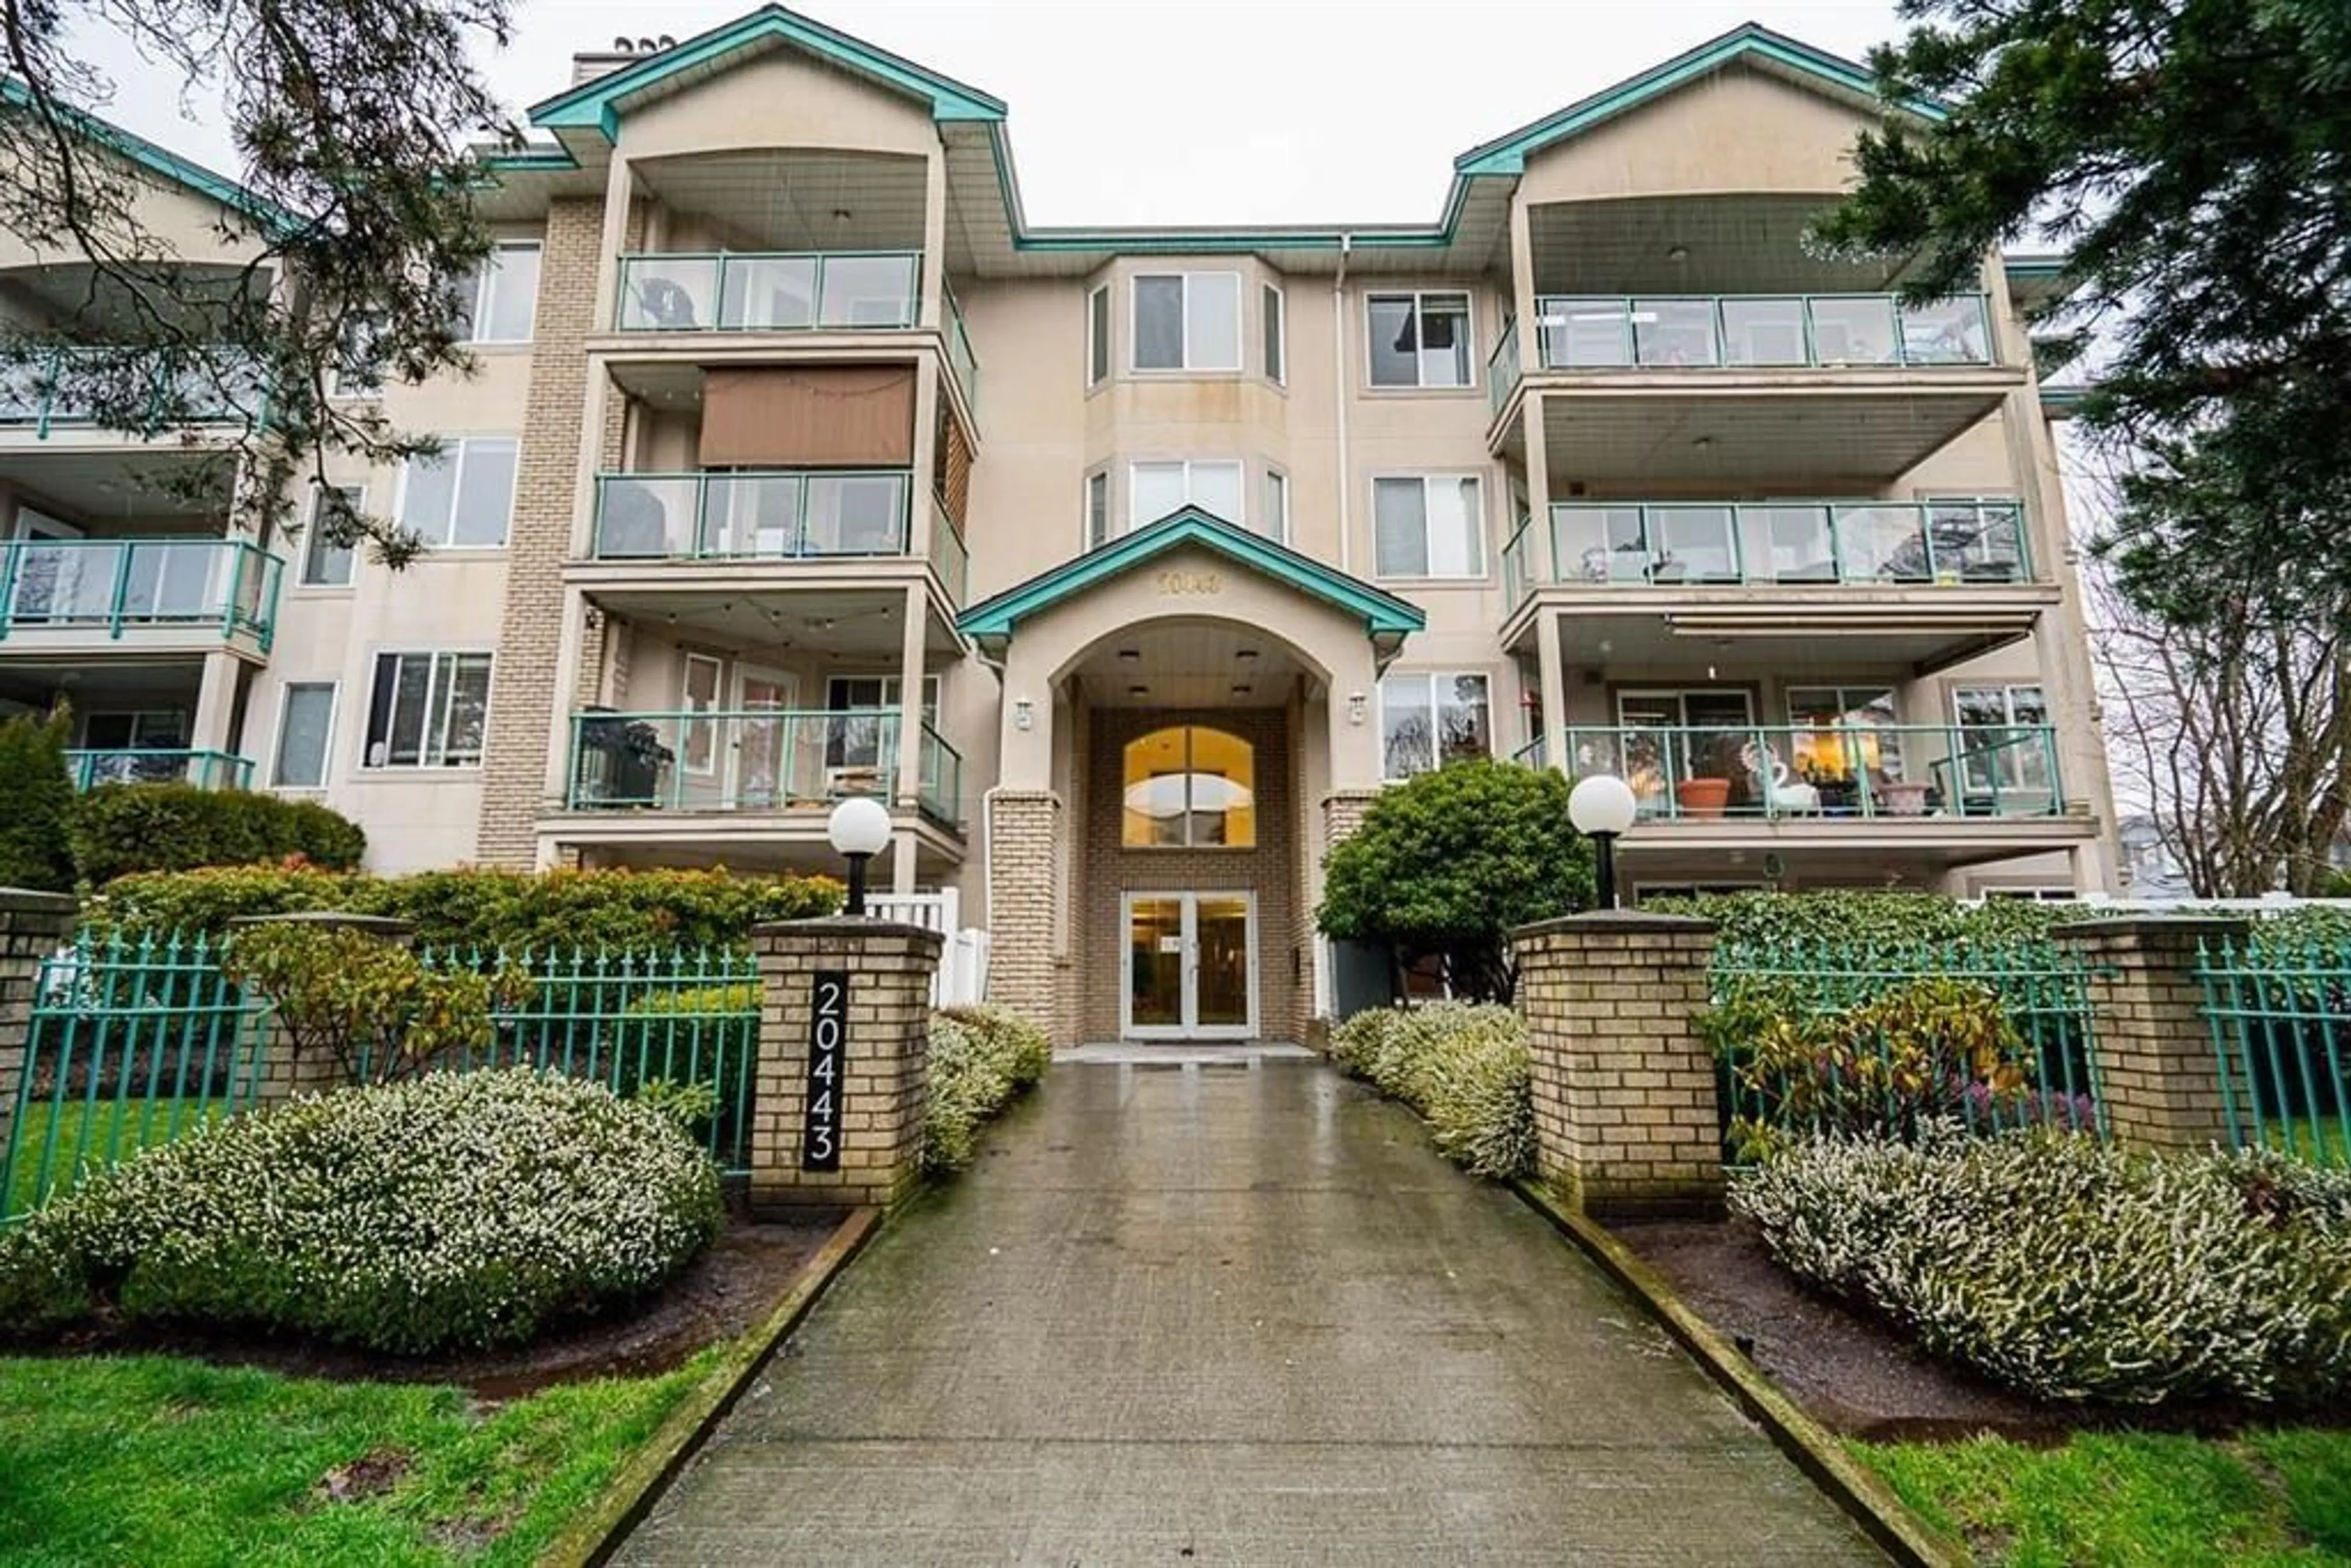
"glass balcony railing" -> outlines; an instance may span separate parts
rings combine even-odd
[[[868,330],[914,328],[920,321],[920,254],[914,252],[726,253],[627,255],[620,259],[618,327],[623,331],[734,331]]]
[[[1522,518],[1504,547],[1500,556],[1507,605],[1515,608],[1529,595],[1536,580],[1537,565],[1531,558],[1536,539],[1531,518]]]
[[[682,474],[610,474],[598,476],[592,552],[597,559],[829,559],[902,556],[907,551],[910,474],[905,470],[740,470]]]
[[[967,603],[968,571],[968,550],[956,520],[950,517],[945,498],[934,490],[932,498],[933,511],[930,538],[930,559],[934,570],[947,591],[951,602],[959,607]]]
[[[656,712],[582,712],[573,716],[567,803],[572,810],[648,810],[723,812],[779,812],[798,808],[827,808],[841,799],[859,796],[889,799],[896,782],[900,713],[895,707],[841,710],[677,710]],[[921,742],[919,800],[925,811],[953,824],[961,790],[961,758],[925,723]]]
[[[1987,297],[1969,293],[1928,306],[1906,307],[1892,294],[1753,296],[1545,297],[1538,301],[1541,363],[1546,369],[1715,368],[1728,369],[1988,366],[1994,363]]]
[[[88,631],[116,639],[146,629],[216,627],[223,639],[248,637],[265,653],[270,645],[284,568],[281,559],[245,541],[213,538],[144,538],[141,539],[20,540],[0,547],[0,639],[36,632]]]
[[[92,385],[99,361],[117,350],[57,348],[37,361],[13,365],[0,371],[0,429],[30,429],[44,438],[54,429],[86,428],[95,423],[100,391],[111,403],[120,400],[112,389]],[[260,371],[239,357],[232,363],[245,367],[224,376],[186,374],[172,382],[143,375],[140,383],[142,407],[110,409],[110,424],[159,435],[189,424],[236,423],[266,416],[266,389]]]
[[[77,749],[65,753],[77,789],[86,790],[102,784],[184,782],[210,789],[249,789],[256,767],[252,759],[216,750],[144,748],[134,747],[115,749]]]
[[[2032,573],[2021,504],[2011,499],[1955,499],[1928,502],[1559,503],[1551,507],[1551,543],[1555,581],[1569,586],[2010,584],[2032,580]]]
[[[965,319],[959,303],[952,290],[943,288],[943,303],[946,318],[946,339],[948,361],[953,372],[963,388],[966,400],[976,414],[979,404],[980,368],[970,341]]]
[[[2054,729],[2045,726],[1910,726],[1886,725],[1568,727],[1568,770],[1576,777],[1612,772],[1632,786],[1643,818],[1658,820],[1896,818],[2021,818],[2062,815],[2064,808]],[[1541,752],[1521,749],[1516,759],[1543,766]]]
[[[1523,375],[1518,321],[1514,317],[1506,322],[1502,334],[1488,363],[1487,383],[1491,413],[1499,414]]]

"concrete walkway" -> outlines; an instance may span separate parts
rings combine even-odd
[[[1864,1538],[1577,1252],[1508,1194],[1471,1182],[1437,1159],[1415,1120],[1312,1061],[1209,1066],[1062,1064],[992,1138],[977,1171],[894,1220],[796,1335],[620,1556],[626,1564],[934,1563],[1829,1563],[1881,1562]]]

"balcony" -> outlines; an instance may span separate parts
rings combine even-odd
[[[911,330],[922,327],[922,256],[917,251],[728,253],[632,254],[620,258],[616,329],[623,333],[860,333]],[[943,290],[943,340],[948,364],[967,405],[976,411],[980,372],[959,304],[949,290]]]
[[[1678,586],[2009,584],[2030,581],[2032,575],[2020,505],[2007,500],[1958,500],[1929,503],[1569,503],[1551,507],[1552,581],[1583,586],[1670,588]],[[1540,580],[1528,560],[1524,580],[1531,588]]]
[[[284,561],[241,539],[175,538],[141,539],[21,540],[0,547],[0,653],[128,651],[204,653],[223,647],[263,655],[271,645]]]
[[[1549,466],[1555,481],[1706,485],[1884,487],[1985,417],[2026,381],[2025,371],[2001,364],[1986,296],[1970,295],[1914,308],[1887,294],[1621,295],[1548,293],[1538,298],[1535,321],[1517,324],[1489,366],[1493,449],[1523,457],[1525,434],[1516,413],[1531,398],[1540,403]]]
[[[839,710],[583,712],[573,717],[566,807],[570,811],[795,815],[820,835],[831,805],[851,796],[889,798],[896,782],[900,713],[893,708]],[[927,722],[922,726],[918,802],[924,817],[959,832],[962,758]]]
[[[910,555],[912,475],[908,470],[777,470],[604,475],[598,476],[590,551],[595,561],[768,561],[833,562],[905,559]],[[925,498],[931,509],[928,559],[953,603],[962,604],[967,576],[967,551],[946,505],[934,492]]]
[[[87,790],[103,784],[185,782],[207,789],[243,789],[251,788],[256,766],[252,759],[215,750],[127,748],[106,750],[68,750],[65,756],[77,789]]]
[[[123,350],[59,348],[52,350],[39,365],[16,366],[0,379],[0,431],[29,434],[34,440],[47,441],[58,433],[89,431],[98,423],[99,403],[119,401],[106,363]],[[186,376],[174,384],[158,376],[141,377],[142,384],[152,383],[141,407],[112,407],[106,412],[110,425],[160,437],[195,424],[240,424],[261,417],[266,402],[257,368],[234,394],[212,376]]]

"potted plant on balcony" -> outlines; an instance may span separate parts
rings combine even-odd
[[[1731,781],[1727,776],[1686,778],[1676,784],[1676,798],[1681,815],[1702,820],[1719,819],[1722,816],[1729,801]]]

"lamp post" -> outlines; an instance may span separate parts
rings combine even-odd
[[[1637,815],[1637,800],[1626,782],[1613,775],[1595,774],[1581,780],[1573,788],[1567,807],[1572,822],[1578,831],[1593,840],[1597,847],[1596,869],[1597,902],[1601,909],[1617,908],[1614,861],[1615,838],[1631,828]]]
[[[827,832],[832,847],[847,859],[849,869],[846,915],[862,917],[865,913],[866,868],[868,861],[890,842],[893,828],[890,813],[880,802],[865,796],[843,800],[831,813]]]

